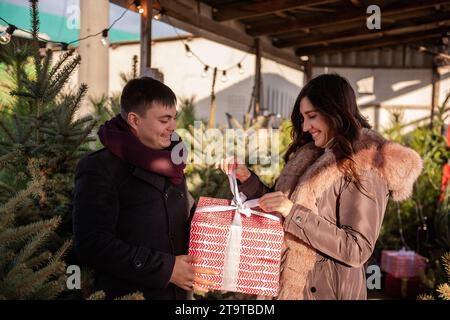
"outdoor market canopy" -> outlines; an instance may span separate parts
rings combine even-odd
[[[161,0],[151,1],[153,10],[163,12],[162,20],[197,35],[250,52],[254,52],[256,37],[260,40],[261,55],[301,70],[307,58],[312,63],[321,61],[321,56],[336,53],[356,52],[397,46],[427,53],[430,57],[421,66],[431,67],[433,62],[437,60],[448,62],[448,37],[450,29],[450,1],[438,0],[415,1],[393,0],[305,0],[301,1],[291,0],[264,1],[256,0],[204,0],[200,1],[188,0]],[[371,5],[379,6],[381,13],[381,29],[369,29],[366,24],[366,19],[372,15],[366,9]],[[111,2],[126,7],[130,6],[132,0],[111,0]],[[131,6],[132,11],[137,9]]]

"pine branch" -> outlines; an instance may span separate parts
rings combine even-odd
[[[442,261],[446,274],[448,281],[450,281],[450,252],[446,252],[442,257]]]
[[[52,255],[50,251],[44,251],[44,252],[35,257],[32,258],[27,261],[27,266],[32,269],[35,269],[40,268],[52,258]]]
[[[18,192],[15,196],[11,198],[4,204],[0,206],[0,221],[4,224],[8,224],[4,221],[12,221],[14,216],[14,212],[18,206],[22,203],[24,199],[28,197],[32,194],[37,192],[41,187],[41,181],[35,181],[30,184],[27,188]],[[1,240],[0,242],[1,245]],[[1,239],[1,235],[0,238]]]
[[[54,76],[66,62],[70,57],[72,57],[75,51],[74,49],[71,49],[67,51],[62,55],[61,55],[58,61],[52,68],[49,73],[49,77],[51,80]]]
[[[45,228],[41,229],[37,234],[33,236],[17,255],[13,261],[14,264],[19,264],[26,263],[27,260],[31,258],[34,253],[37,252],[37,249],[42,246],[43,242],[45,242],[51,232],[55,230],[61,221],[61,217],[55,217],[51,219],[52,223]]]
[[[63,259],[68,250],[72,245],[73,244],[72,240],[68,240],[64,242],[64,243],[61,247],[53,256],[51,260],[54,261],[59,261]]]
[[[136,292],[134,293],[119,297],[113,300],[146,300],[141,292]]]
[[[71,123],[76,112],[81,106],[81,102],[85,96],[87,92],[88,88],[87,84],[83,83],[82,83],[73,102],[72,103],[72,107],[71,107],[69,112],[70,116],[70,119],[68,119],[68,123]]]
[[[37,42],[40,40],[38,40],[39,28],[39,17],[38,4],[38,0],[30,0],[30,13],[32,21],[32,39]]]
[[[5,133],[7,138],[9,138],[12,143],[15,143],[16,141],[14,135],[8,127],[4,122],[0,120],[0,129],[2,129],[4,133]]]
[[[13,243],[21,242],[46,229],[55,230],[59,224],[60,220],[60,217],[56,217],[49,220],[45,220],[29,224],[28,225],[11,228],[4,230],[0,233],[0,246],[4,246],[9,245]]]
[[[434,297],[432,295],[428,294],[422,294],[418,296],[418,300],[434,300]]]
[[[32,30],[31,29],[32,35],[32,39],[34,55],[34,63],[36,75],[40,74],[41,70],[40,60],[41,60],[39,49],[39,42],[38,38],[39,30],[39,17],[38,4],[38,0],[30,0],[30,11]]]
[[[66,281],[65,283],[66,278],[64,274],[63,274],[56,279],[46,283],[40,286],[37,291],[34,292],[30,297],[30,299],[36,300],[40,300],[47,299],[52,300],[58,297],[66,288]]]
[[[32,274],[32,270],[24,264],[20,264],[22,265],[17,265],[10,269],[6,276],[1,279],[0,286],[0,292],[9,299],[18,299],[26,297],[30,293],[26,285],[27,281],[25,280]]]
[[[40,287],[45,283],[51,280],[52,277],[59,274],[63,274],[66,270],[66,266],[64,262],[60,261],[55,261],[50,263],[45,267],[38,270],[38,271],[34,272],[32,276],[28,279],[27,284],[30,288],[37,288],[32,291],[34,291]]]
[[[0,170],[2,169],[8,164],[16,157],[17,157],[17,151],[12,151],[14,152],[11,152],[2,156],[0,156]]]
[[[81,59],[79,55],[77,55],[74,59],[65,65],[62,70],[55,75],[55,80],[52,79],[52,80],[48,88],[47,96],[52,98],[49,100],[53,100],[56,95],[61,91],[63,87],[67,82],[70,76],[80,63]]]
[[[450,285],[446,283],[445,283],[438,286],[437,291],[439,293],[439,297],[443,299],[444,300],[450,300]]]
[[[89,300],[104,300],[106,297],[105,293],[103,292],[105,291],[97,291],[93,293],[86,299]]]
[[[37,99],[38,98],[43,100],[45,99],[47,95],[46,93],[49,86],[49,83],[50,79],[48,75],[52,60],[52,52],[49,48],[49,50],[46,50],[46,54],[42,60],[42,64],[41,71],[37,76],[37,78],[35,82],[34,82],[36,86],[35,89],[34,93]]]

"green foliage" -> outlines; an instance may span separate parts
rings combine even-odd
[[[419,300],[434,300],[436,299],[435,295],[437,294],[437,298],[439,299],[446,300],[450,300],[450,252],[446,252],[441,258],[442,262],[442,266],[446,275],[446,282],[440,284],[433,290],[432,294],[423,294],[418,297]]]
[[[48,219],[42,219],[33,223],[24,224],[18,223],[21,219],[24,212],[22,208],[24,203],[42,196],[46,179],[40,171],[41,164],[34,160],[30,160],[28,166],[31,178],[27,186],[22,190],[15,191],[2,182],[2,190],[7,189],[8,195],[4,195],[0,203],[0,299],[52,299],[58,296],[65,288],[65,265],[63,258],[72,242],[66,241],[54,254],[43,245],[62,222],[60,217],[55,217]],[[0,157],[0,170],[23,156],[20,149],[16,149],[11,153]]]
[[[192,98],[182,98],[180,99],[181,103],[180,109],[177,114],[177,128],[184,128],[186,129],[194,125],[195,117],[194,97],[190,97]]]
[[[407,134],[402,134],[402,130],[405,126],[400,123],[401,115],[394,115],[392,126],[386,133],[389,138],[406,145],[417,151],[423,159],[423,171],[415,184],[413,194],[411,198],[400,203],[389,202],[376,250],[377,256],[382,249],[398,249],[405,247],[412,249],[429,259],[430,264],[424,279],[428,287],[432,288],[436,282],[441,281],[443,276],[439,266],[439,257],[446,251],[450,250],[450,238],[449,234],[450,226],[450,204],[447,190],[444,202],[440,204],[441,182],[443,165],[450,159],[450,151],[446,145],[445,138],[442,133],[447,111],[443,104],[438,110],[432,125],[417,128]]]
[[[83,85],[74,93],[66,89],[69,78],[80,63],[80,57],[72,51],[64,52],[58,60],[54,62],[52,50],[42,52],[39,48],[37,37],[39,22],[36,1],[31,1],[31,17],[34,37],[30,45],[23,45],[13,42],[6,46],[2,58],[12,79],[8,84],[11,97],[8,105],[4,108],[0,123],[0,296],[5,299],[51,299],[60,295],[65,288],[65,271],[64,254],[69,250],[71,235],[71,199],[75,166],[79,158],[89,150],[88,143],[94,140],[89,136],[96,123],[92,117],[76,117],[88,87]],[[30,73],[29,66],[33,67]]]

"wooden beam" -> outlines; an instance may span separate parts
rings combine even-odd
[[[442,33],[438,32],[432,33],[426,32],[424,33],[418,34],[407,37],[387,37],[381,41],[367,41],[362,43],[354,44],[339,44],[331,46],[317,46],[304,48],[300,48],[296,49],[296,53],[298,56],[315,55],[321,54],[341,52],[356,51],[373,49],[383,47],[395,46],[401,44],[406,44],[440,37]]]
[[[299,8],[305,8],[310,6],[321,5],[336,2],[339,0],[279,0],[275,1],[258,1],[256,2],[244,1],[234,4],[228,4],[218,7],[213,8],[213,16],[214,20],[223,21],[250,18],[265,15],[272,14],[279,11],[289,10]]]
[[[192,33],[244,51],[254,53],[254,37],[248,35],[245,31],[245,27],[241,24],[222,24],[205,15],[199,14],[190,6],[185,5],[184,2],[190,3],[188,1],[180,2],[172,0],[159,0],[166,13],[170,18],[164,18],[163,21]],[[269,40],[264,42],[262,38],[261,43],[261,55],[264,57],[298,70],[303,70],[302,64],[298,57],[294,54],[293,50],[281,49],[274,47]]]
[[[443,27],[450,25],[450,19],[442,20],[419,24],[415,24],[407,26],[384,29],[375,32],[364,28],[360,31],[355,30],[321,35],[317,36],[299,37],[283,40],[274,41],[274,45],[281,48],[296,46],[298,48],[319,45],[328,45],[336,43],[351,42],[372,39],[379,39],[383,37],[419,32],[420,31],[425,31]]]
[[[254,109],[253,118],[256,119],[258,115],[260,115],[261,111],[261,107],[260,103],[261,97],[261,52],[260,39],[256,37],[255,42],[255,69],[254,86],[255,90],[254,103]]]
[[[438,109],[439,105],[439,101],[440,81],[440,75],[438,70],[438,66],[435,64],[433,64],[432,73],[432,102],[430,120],[430,125],[431,127],[433,122],[435,111]]]
[[[367,17],[366,8],[350,8],[349,10],[336,14],[331,18],[329,14],[318,17],[313,17],[295,21],[287,21],[271,23],[257,26],[249,26],[247,30],[248,34],[255,36],[274,35],[298,31],[307,28],[314,28],[359,21],[365,21]],[[381,7],[382,18],[397,14],[405,13],[411,11],[432,7],[441,4],[450,3],[448,0],[420,0],[420,1],[395,3],[385,7]]]
[[[163,8],[165,12],[161,20],[173,26],[184,30],[198,36],[250,53],[254,53],[254,37],[245,33],[245,26],[239,23],[231,22],[223,24],[213,20],[211,16],[211,7],[202,3],[201,6],[204,10],[199,13],[197,1],[191,0],[160,0],[158,1],[153,1],[153,9],[159,10]],[[274,47],[268,39],[261,39],[261,43],[262,57],[267,58],[300,71],[303,71],[303,64],[295,54],[293,49],[281,49]],[[123,7],[128,7],[132,0],[109,0],[112,2]],[[135,10],[134,5],[129,8]],[[204,13],[209,12],[209,16]]]

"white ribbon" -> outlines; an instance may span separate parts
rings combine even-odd
[[[234,170],[228,176],[231,191],[233,195],[233,199],[230,205],[215,205],[199,207],[198,206],[196,210],[199,212],[217,212],[235,210],[241,214],[246,215],[244,216],[249,217],[253,214],[276,221],[280,221],[280,218],[274,215],[263,213],[250,209],[259,206],[259,199],[254,199],[245,201],[246,197],[243,193],[239,193],[236,175]]]
[[[246,201],[246,197],[243,193],[239,193],[235,172],[234,169],[228,177],[233,198],[231,205],[216,205],[197,207],[196,211],[201,212],[217,212],[235,210],[235,214],[231,225],[226,248],[224,262],[224,268],[221,287],[222,290],[232,291],[236,291],[237,280],[239,268],[242,237],[242,225],[241,214],[249,218],[252,214],[277,221],[281,221],[278,217],[270,214],[266,214],[250,209],[258,206],[259,199],[255,199]]]

